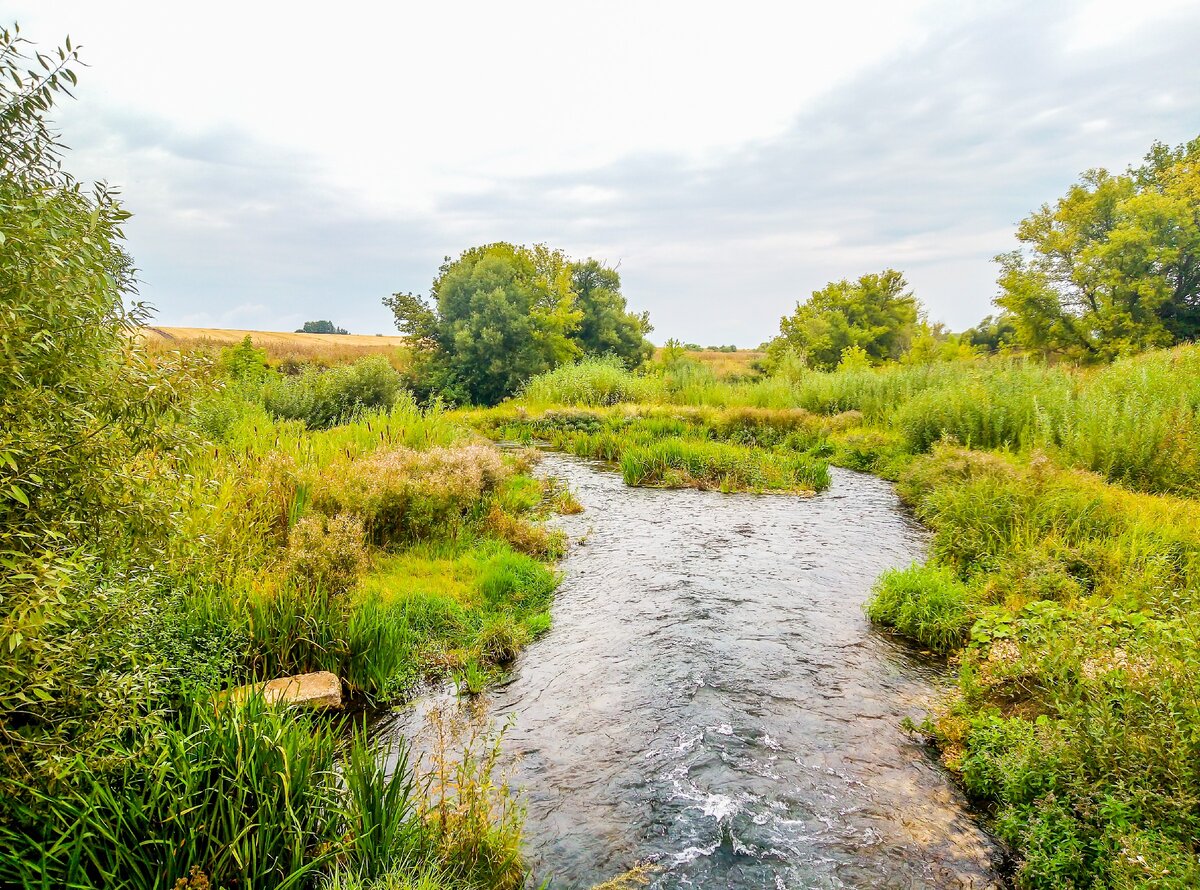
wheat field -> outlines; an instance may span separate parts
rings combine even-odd
[[[398,370],[407,366],[409,354],[405,337],[397,335],[324,334],[182,327],[148,327],[142,327],[142,334],[151,352],[211,350],[240,343],[248,336],[255,347],[263,349],[273,363],[332,365],[346,363],[367,355],[384,354]]]

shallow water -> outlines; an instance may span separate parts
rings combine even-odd
[[[540,471],[563,479],[587,509],[561,521],[573,543],[553,612],[555,626],[517,661],[513,681],[484,699],[492,717],[515,716],[505,742],[515,783],[525,794],[527,850],[537,879],[552,877],[554,887],[589,887],[647,859],[657,866],[650,886],[665,888],[989,887],[998,884],[999,850],[973,822],[948,778],[897,725],[905,715],[918,715],[946,683],[944,671],[872,630],[861,607],[880,571],[921,558],[925,535],[903,512],[889,485],[870,476],[834,469],[831,491],[812,498],[626,488],[618,475],[598,465],[551,453]],[[422,708],[398,717],[387,732],[412,734]]]

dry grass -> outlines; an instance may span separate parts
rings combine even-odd
[[[272,364],[315,364],[327,366],[349,363],[367,355],[384,354],[399,371],[407,367],[409,355],[405,337],[399,335],[319,334],[177,327],[143,327],[142,333],[151,352],[214,350],[239,343],[249,335],[254,346],[264,350]]]
[[[710,350],[688,351],[687,356],[710,368],[719,379],[753,376],[756,372],[752,366],[753,362],[762,360],[767,353],[757,350],[739,350],[735,352],[726,352]],[[653,359],[660,362],[662,357],[662,348],[657,348]]]

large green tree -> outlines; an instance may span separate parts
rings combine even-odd
[[[412,339],[415,358],[412,383],[427,394],[441,394],[461,403],[494,404],[515,392],[526,379],[587,353],[615,353],[633,367],[645,358],[644,333],[650,328],[646,316],[627,312],[616,272],[593,260],[573,264],[563,252],[540,245],[529,247],[500,242],[467,249],[456,259],[447,258],[433,284],[428,299],[409,293],[397,293],[383,301],[394,312],[399,330]]]
[[[630,367],[635,367],[650,357],[654,350],[645,337],[652,329],[647,312],[638,314],[628,311],[625,299],[620,290],[620,278],[618,272],[593,258],[571,264],[571,282],[582,317],[575,338],[582,350],[587,354],[600,355],[616,355]]]
[[[1089,171],[1053,205],[1044,205],[1021,223],[1016,234],[1024,247],[997,257],[1000,267],[998,304],[1011,316],[1020,345],[1030,349],[1082,359],[1101,359],[1196,338],[1200,331],[1200,142],[1200,138],[1173,149],[1156,143],[1142,165],[1115,176],[1102,169]]]
[[[52,53],[36,52],[14,29],[0,29],[0,775],[27,759],[26,742],[41,758],[53,749],[42,733],[61,740],[97,719],[82,706],[98,691],[82,683],[76,670],[83,649],[66,630],[87,627],[86,613],[94,603],[72,585],[81,570],[105,556],[108,564],[160,539],[169,522],[170,504],[156,496],[156,480],[170,466],[150,456],[165,453],[174,442],[171,418],[183,383],[148,358],[136,333],[147,314],[131,298],[135,287],[131,262],[123,247],[122,223],[128,216],[110,191],[100,186],[85,188],[61,168],[62,151],[46,118],[56,99],[74,85],[76,56],[69,43]]]
[[[776,360],[788,351],[802,358],[809,367],[824,370],[836,368],[847,349],[862,349],[872,364],[898,358],[908,349],[918,318],[918,305],[901,272],[889,269],[880,273],[863,275],[856,281],[843,280],[830,283],[812,294],[808,301],[799,303],[792,314],[781,319],[780,333],[767,348],[771,358]]]

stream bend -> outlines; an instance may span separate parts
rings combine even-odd
[[[539,472],[565,481],[586,511],[559,521],[573,541],[554,608],[554,627],[519,658],[512,682],[486,697],[492,718],[514,717],[504,745],[513,754],[512,777],[527,802],[526,846],[537,881],[551,876],[554,887],[585,888],[649,859],[658,867],[650,886],[662,888],[978,888],[1000,886],[998,846],[970,819],[964,800],[943,771],[898,727],[903,716],[919,714],[948,683],[944,667],[921,659],[872,629],[861,607],[880,572],[922,559],[927,535],[903,510],[890,485],[871,476],[834,468],[832,489],[813,498],[630,488],[604,465],[548,453]],[[398,717],[388,731],[412,734],[424,708]]]

